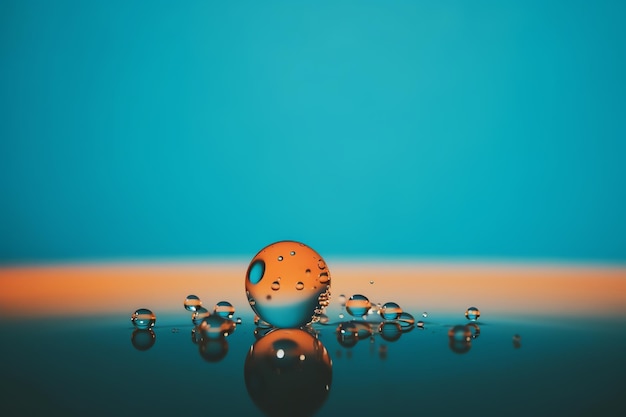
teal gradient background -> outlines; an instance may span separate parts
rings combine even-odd
[[[293,239],[305,242],[324,255],[563,260],[625,263],[626,257],[626,24],[625,1],[201,1],[59,1],[3,0],[0,4],[0,263],[59,260],[238,255],[250,256],[275,240]]]

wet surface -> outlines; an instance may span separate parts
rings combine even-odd
[[[413,326],[407,331],[389,322],[342,321],[334,311],[327,325],[318,324],[298,332],[296,338],[277,337],[274,330],[257,331],[252,314],[242,314],[242,322],[226,336],[215,332],[208,336],[184,314],[162,314],[152,329],[134,329],[127,314],[46,319],[6,320],[1,321],[2,416],[42,414],[49,415],[175,415],[192,407],[212,413],[240,415],[280,415],[280,401],[287,401],[292,415],[370,416],[395,415],[451,416],[465,414],[521,416],[534,415],[624,415],[626,407],[619,399],[625,390],[626,318],[621,318],[489,317],[468,323],[461,308],[461,312],[423,316],[423,328]],[[343,343],[336,328],[352,328],[350,343]],[[257,381],[270,381],[276,392],[260,389]],[[251,346],[265,345],[264,350],[252,353]],[[285,396],[286,388],[298,391]]]

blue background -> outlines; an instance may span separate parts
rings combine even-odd
[[[208,2],[138,1],[0,1],[0,263],[60,260],[239,255],[250,256],[274,240],[297,239],[326,255],[438,258],[469,258],[624,262],[626,258],[626,105],[626,3],[618,1],[236,1]]]

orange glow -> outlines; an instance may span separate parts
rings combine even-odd
[[[481,318],[485,319],[494,312],[527,315],[621,315],[626,313],[626,269],[613,268],[476,265],[428,265],[416,263],[372,263],[368,264],[328,263],[332,276],[332,290],[331,307],[337,303],[332,301],[340,294],[350,295],[360,293],[369,297],[372,303],[394,301],[414,313],[425,311],[460,311],[472,305],[481,309]],[[87,311],[97,314],[116,312],[129,312],[139,307],[159,305],[159,310],[181,310],[183,301],[188,294],[197,294],[210,310],[217,301],[228,300],[238,308],[248,312],[244,284],[247,262],[233,263],[63,266],[45,267],[17,267],[0,269],[0,313],[4,316],[27,316],[33,314],[70,315]],[[24,306],[37,306],[38,313]]]

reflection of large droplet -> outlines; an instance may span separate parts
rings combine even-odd
[[[346,303],[346,311],[351,315],[355,317],[361,317],[367,313],[371,306],[369,299],[363,295],[359,294],[354,294]]]
[[[287,328],[300,327],[315,320],[321,311],[320,302],[326,303],[330,295],[330,274],[324,261],[319,254],[309,247],[301,243],[290,241],[282,241],[270,245],[262,249],[251,261],[245,281],[246,292],[250,304],[254,312],[265,321],[276,327]],[[315,274],[310,271],[320,271]]]
[[[184,306],[186,310],[194,312],[202,305],[202,303],[198,296],[194,295],[188,295],[185,300],[184,302]]]
[[[136,310],[131,316],[131,321],[137,329],[146,329],[150,328],[154,326],[156,322],[156,317],[154,313],[148,309],[142,308]]]
[[[475,307],[470,307],[466,310],[465,315],[465,317],[469,320],[475,321],[476,320],[480,317],[480,311]]]
[[[245,384],[250,398],[263,413],[269,416],[312,416],[327,399],[332,379],[332,365],[328,352],[322,343],[305,331],[293,329],[276,329],[256,341],[250,349],[244,365]],[[304,250],[300,246],[298,256]],[[286,258],[284,262],[292,258]]]
[[[132,334],[131,339],[132,344],[137,350],[141,351],[145,351],[151,348],[154,344],[156,339],[156,335],[152,329],[135,329]]]

